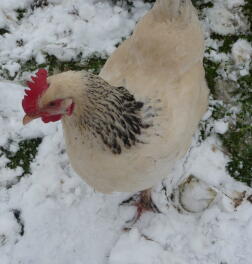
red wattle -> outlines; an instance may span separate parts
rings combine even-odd
[[[63,116],[59,114],[59,115],[43,116],[41,118],[44,123],[52,122],[59,121],[62,117]]]

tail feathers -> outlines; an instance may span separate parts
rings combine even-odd
[[[191,19],[192,13],[193,11],[194,13],[194,9],[192,5],[191,0],[157,0],[156,5],[164,19],[174,20],[178,20],[177,19],[184,21],[182,22],[187,22]]]

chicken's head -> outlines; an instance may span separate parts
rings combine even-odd
[[[36,75],[31,78],[33,82],[27,82],[27,84],[30,89],[25,89],[25,95],[23,99],[22,104],[24,110],[26,114],[23,120],[23,124],[27,124],[34,119],[41,118],[43,122],[47,123],[49,122],[53,122],[57,121],[61,119],[63,115],[72,115],[74,108],[74,101],[70,98],[63,98],[54,94],[54,96],[45,96],[52,93],[48,93],[48,90],[50,90],[50,83],[47,78],[47,71],[44,69],[39,69]]]

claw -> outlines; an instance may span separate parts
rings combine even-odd
[[[135,215],[132,219],[127,221],[126,224],[131,226],[135,224],[139,219],[144,212],[149,211],[156,213],[161,213],[161,212],[158,208],[153,201],[151,197],[151,189],[147,189],[149,190],[142,191],[123,201],[120,205],[126,205],[126,204],[138,207]],[[128,230],[130,229],[128,226],[123,230]]]

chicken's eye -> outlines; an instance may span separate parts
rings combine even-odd
[[[53,107],[57,104],[55,102],[51,102],[48,104],[49,107]]]

